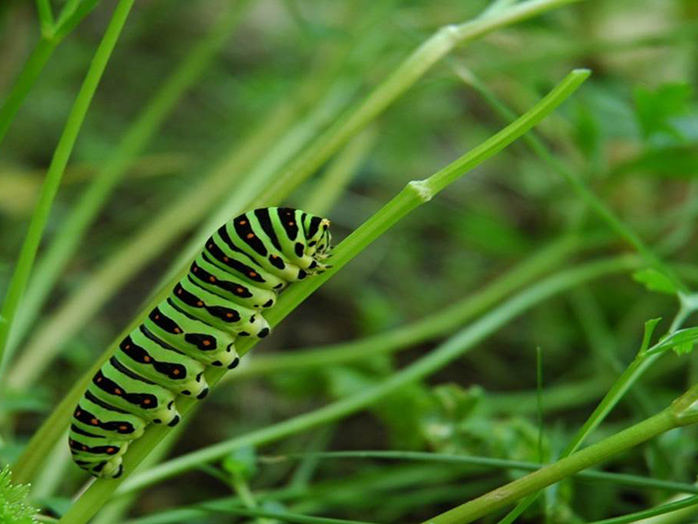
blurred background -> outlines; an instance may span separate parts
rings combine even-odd
[[[698,23],[698,4],[690,0],[608,0],[578,3],[495,32],[450,53],[314,175],[282,201],[330,217],[336,243],[376,212],[410,180],[427,177],[500,129],[510,120],[495,107],[497,99],[521,115],[576,66],[593,69],[592,79],[536,131],[554,159],[552,164],[521,140],[414,212],[318,291],[248,356],[238,378],[220,386],[160,453],[177,456],[292,417],[368,389],[423,356],[473,319],[464,315],[422,336],[401,330],[463,303],[538,255],[536,279],[585,261],[634,251],[599,220],[559,173],[562,168],[582,180],[689,282],[697,282],[695,231],[698,161],[698,114],[695,94]],[[28,300],[13,338],[2,408],[1,462],[13,461],[54,406],[205,236],[248,196],[263,190],[346,110],[363,98],[439,27],[475,18],[490,2],[408,1],[196,0],[139,0],[133,9],[89,111],[52,211]],[[559,453],[638,349],[646,319],[662,317],[665,331],[677,305],[673,295],[649,290],[625,273],[591,282],[536,306],[427,380],[403,388],[360,413],[260,448],[240,450],[222,462],[169,479],[109,509],[98,521],[104,524],[160,514],[168,522],[229,522],[246,519],[206,508],[182,518],[167,512],[175,508],[245,493],[259,494],[258,504],[338,518],[384,522],[419,522],[521,475],[521,471],[399,460],[277,457],[307,451],[414,450],[539,462]],[[49,162],[82,79],[112,13],[114,2],[104,1],[58,46],[16,117],[0,149],[0,294],[6,289]],[[540,498],[521,522],[583,522],[638,510],[669,499],[671,492],[611,483],[564,482],[552,498]],[[695,378],[698,361],[692,355],[662,359],[592,438],[592,442],[663,408]],[[610,463],[611,471],[685,482],[696,480],[694,433],[669,434]],[[33,2],[0,1],[0,98],[6,94],[39,37]],[[61,515],[86,477],[59,448],[43,475],[35,501],[49,515]],[[361,358],[273,367],[278,356],[339,343],[347,355],[361,345],[376,350]],[[536,348],[540,348],[543,426],[538,419]],[[378,334],[403,333],[403,341],[388,352]],[[84,235],[75,234],[76,214],[95,216]],[[502,304],[516,290],[514,284],[477,312]],[[264,497],[297,487],[297,495]]]

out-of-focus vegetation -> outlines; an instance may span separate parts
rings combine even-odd
[[[367,522],[418,522],[431,518],[589,444],[597,443],[661,411],[698,381],[698,357],[693,348],[698,272],[695,228],[698,206],[697,4],[690,0],[586,0],[505,25],[451,51],[367,124],[340,137],[326,163],[324,157],[345,117],[441,26],[498,16],[527,2],[467,1],[138,0],[130,11],[90,103],[63,177],[54,152],[106,29],[125,0],[0,1],[0,151],[0,297],[7,292],[49,169],[62,182],[52,206],[33,270],[7,340],[0,385],[0,464],[18,464],[17,481],[33,483],[28,499],[47,518],[65,515],[87,477],[71,463],[65,440],[28,443],[63,398],[215,226],[250,206],[283,203],[330,217],[336,242],[365,222],[411,180],[425,178],[478,145],[535,104],[573,68],[591,68],[593,76],[566,103],[531,132],[406,217],[309,298],[144,460],[92,523],[338,522],[311,517]],[[698,446],[695,427],[662,434],[530,499],[516,522],[589,522],[645,510],[697,494]],[[12,102],[42,41],[48,55],[11,115],[6,109]],[[693,522],[698,516],[696,499],[651,522]],[[60,38],[50,39],[49,4],[58,23],[61,9],[78,8]],[[368,392],[371,396],[352,408],[331,409]],[[499,522],[506,514],[499,509],[478,521]],[[680,336],[662,345],[659,338],[679,331]],[[307,180],[290,176],[307,168]]]

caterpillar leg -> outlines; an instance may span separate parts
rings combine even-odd
[[[129,441],[111,441],[104,437],[90,436],[84,432],[71,428],[69,435],[69,444],[73,460],[83,469],[96,476],[104,478],[115,478],[122,473],[122,456],[128,448]]]
[[[121,476],[123,472],[123,462],[121,456],[104,461],[94,462],[88,462],[77,459],[75,459],[75,463],[83,469],[95,477],[107,479],[115,479]]]

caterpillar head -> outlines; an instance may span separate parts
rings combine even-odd
[[[306,253],[318,261],[324,260],[329,254],[331,247],[331,234],[329,228],[331,223],[329,219],[317,217],[311,215],[307,215],[303,225],[306,238],[306,242],[307,248]]]

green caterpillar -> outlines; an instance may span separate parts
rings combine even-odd
[[[94,376],[73,414],[68,443],[75,463],[98,478],[118,478],[123,471],[122,458],[130,442],[140,437],[149,422],[174,426],[181,420],[174,403],[178,394],[203,399],[210,391],[203,374],[207,366],[234,368],[240,363],[234,344],[237,337],[252,336],[264,338],[271,329],[259,310],[273,306],[277,296],[288,284],[325,270],[324,262],[330,251],[329,220],[290,208],[261,208],[241,215],[219,228],[207,241],[204,249],[193,262],[187,275],[178,282],[168,297],[150,312],[146,320],[121,341],[119,348]]]

